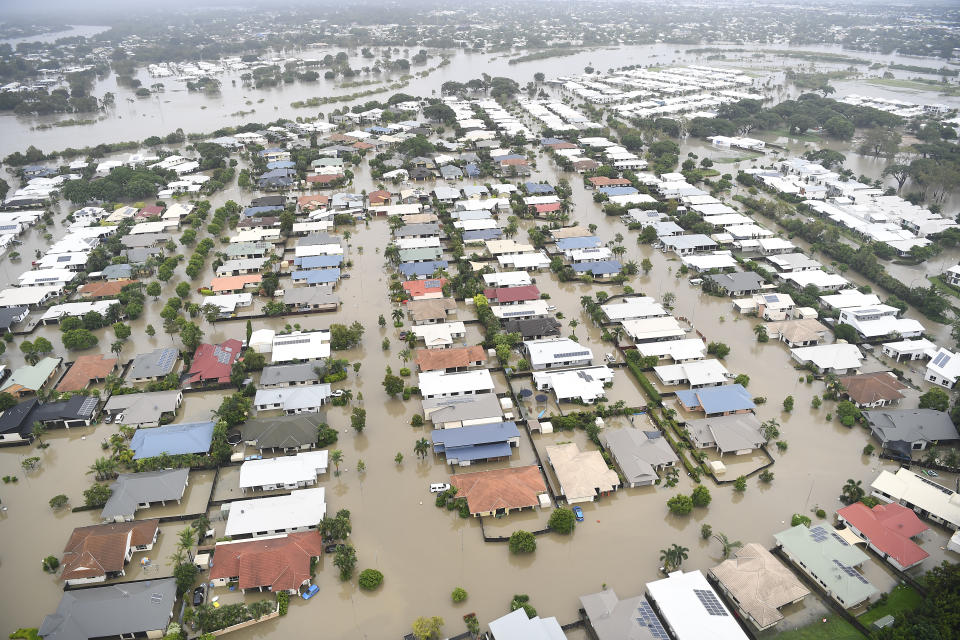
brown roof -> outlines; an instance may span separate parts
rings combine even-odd
[[[80,391],[86,388],[91,381],[105,379],[116,367],[119,359],[106,357],[102,354],[92,354],[78,357],[55,389],[60,392]]]
[[[307,183],[328,184],[334,181],[345,177],[346,174],[338,173],[336,174],[323,174],[307,176],[306,181]]]
[[[412,300],[407,303],[407,307],[414,321],[434,319],[445,319],[448,311],[455,310],[457,306],[455,301],[450,298],[434,298],[430,299]]]
[[[596,187],[611,186],[629,186],[631,185],[630,181],[624,178],[611,178],[604,176],[593,176],[588,179],[591,184]]]
[[[212,279],[209,287],[213,292],[226,291],[232,291],[242,289],[248,285],[259,284],[262,280],[262,274],[243,274],[245,275],[217,277]]]
[[[305,210],[311,210],[315,208],[326,207],[329,201],[329,197],[325,195],[307,195],[298,197],[298,206]]]
[[[451,368],[462,368],[476,362],[485,362],[487,358],[484,348],[478,345],[445,349],[418,349],[415,353],[415,361],[420,371],[444,370]]]
[[[393,195],[388,191],[384,190],[376,190],[368,194],[368,199],[371,205],[379,204],[390,201]]]
[[[556,240],[565,238],[582,237],[588,237],[593,235],[588,228],[578,225],[556,229],[550,231],[552,237]]]
[[[904,397],[900,391],[907,388],[891,372],[877,372],[865,374],[841,377],[837,380],[844,388],[852,401],[858,404],[872,404],[880,400],[891,402],[899,400]]]
[[[93,282],[83,285],[79,290],[81,297],[88,298],[102,298],[117,297],[125,286],[137,282],[136,280],[126,279],[106,282]]]
[[[104,576],[108,573],[121,571],[125,563],[129,537],[129,547],[151,544],[156,536],[159,520],[151,520],[104,524],[75,528],[64,550],[62,580],[71,580]]]
[[[217,543],[213,556],[215,561],[210,573],[210,579],[229,578],[239,578],[239,588],[246,589],[267,586],[273,591],[296,589],[311,578],[310,567],[311,558],[322,556],[323,540],[319,531],[291,533],[282,537],[235,542]]]
[[[538,466],[526,466],[454,475],[450,477],[451,484],[458,488],[458,496],[466,497],[470,513],[485,513],[501,509],[516,509],[539,505],[539,495],[546,492],[546,487]]]
[[[509,158],[503,160],[500,162],[501,166],[525,166],[529,164],[526,158]]]

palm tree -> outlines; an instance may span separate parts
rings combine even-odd
[[[397,308],[392,311],[391,314],[392,317],[395,322],[399,322],[403,320],[404,314],[401,309]]]
[[[429,442],[425,438],[421,438],[415,442],[414,451],[418,457],[425,458],[429,450]]]
[[[46,433],[47,429],[45,425],[39,421],[35,421],[31,428],[31,434],[36,440],[42,444],[42,436]]]
[[[579,323],[576,319],[571,319],[569,322],[569,326],[570,326],[572,330],[571,334],[575,337],[575,330]]]
[[[626,249],[621,245],[615,245],[611,250],[611,252],[619,258],[620,257],[626,252]]]
[[[110,478],[114,476],[118,465],[117,461],[111,458],[100,457],[89,467],[88,474],[93,473],[98,481]]]
[[[408,348],[403,348],[398,354],[399,357],[404,365],[407,363],[411,356],[411,350]]]
[[[762,430],[766,443],[780,435],[779,427],[780,427],[778,422],[774,417],[761,423]]]
[[[180,550],[187,551],[193,546],[196,532],[192,525],[190,525],[179,532],[177,545]]]
[[[119,356],[124,347],[124,342],[119,340],[115,341],[111,344],[110,351],[115,354],[119,357]]]
[[[676,299],[676,295],[668,291],[663,294],[662,299],[664,306],[671,307],[673,303]]]
[[[186,556],[184,550],[178,547],[168,558],[169,563],[174,566],[178,566],[184,563]]]
[[[673,566],[675,569],[679,569],[683,561],[687,559],[689,549],[675,543],[671,545],[671,550],[673,558]]]
[[[343,454],[342,450],[337,449],[330,453],[330,461],[334,463],[335,467],[335,475],[339,475],[339,465],[343,460]]]
[[[863,498],[865,494],[864,490],[862,487],[862,481],[858,480],[848,479],[842,490],[842,495],[841,500],[847,504],[851,504],[857,502]]]
[[[619,341],[625,331],[621,325],[618,325],[609,332],[613,338],[614,345],[617,346],[619,345]]]
[[[718,533],[713,536],[722,546],[722,556],[724,559],[728,558],[734,549],[742,547],[743,543],[740,541],[731,541],[724,533]]]
[[[585,309],[589,307],[594,302],[592,296],[583,295],[580,299],[581,307]]]
[[[765,342],[769,339],[767,330],[765,325],[761,324],[758,324],[754,326],[753,330],[757,338],[758,342]]]

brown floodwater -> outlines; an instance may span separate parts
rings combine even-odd
[[[586,517],[572,536],[540,536],[535,555],[512,557],[505,544],[483,543],[480,523],[434,507],[428,484],[444,481],[451,472],[440,456],[415,457],[413,445],[428,430],[409,426],[420,403],[387,398],[381,384],[385,367],[400,368],[398,330],[390,324],[389,279],[381,252],[391,236],[383,220],[357,226],[350,241],[351,276],[337,289],[343,303],[337,313],[298,316],[302,329],[327,328],[331,322],[362,322],[367,329],[361,346],[339,355],[363,366],[338,386],[353,389],[354,403],[367,409],[367,429],[356,435],[349,426],[349,407],[330,407],[326,420],[341,433],[336,448],[343,450],[342,474],[322,478],[329,510],[350,509],[360,569],[377,568],[385,574],[384,586],[372,594],[358,590],[355,580],[341,584],[329,559],[324,559],[316,579],[321,592],[309,602],[295,600],[288,616],[233,634],[234,638],[301,637],[320,629],[332,638],[400,637],[418,615],[442,615],[446,635],[463,632],[462,615],[475,611],[483,625],[506,613],[513,593],[527,593],[540,614],[568,622],[577,618],[578,596],[608,586],[624,597],[643,592],[645,582],[658,578],[659,550],[675,542],[691,549],[684,567],[706,569],[721,561],[717,543],[700,540],[700,525],[708,524],[733,539],[773,546],[773,534],[788,527],[792,514],[838,509],[840,489],[849,477],[869,484],[883,468],[894,470],[897,465],[861,455],[869,433],[825,421],[833,402],[813,410],[810,400],[824,391],[822,382],[805,383],[792,365],[788,349],[780,343],[757,344],[751,327],[756,321],[735,315],[730,299],[707,296],[677,275],[679,260],[635,243],[636,233],[628,231],[617,218],[605,216],[575,175],[567,176],[575,190],[571,222],[598,224],[597,234],[606,242],[623,233],[627,261],[649,257],[655,266],[649,275],[636,277],[629,283],[637,291],[660,299],[667,291],[676,295],[675,310],[710,340],[723,341],[732,348],[724,363],[731,372],[750,375],[749,391],[769,400],[756,411],[760,419],[777,418],[789,447],[785,454],[773,451],[775,480],[767,486],[752,478],[744,495],[706,481],[714,496],[711,505],[683,518],[668,514],[665,502],[671,495],[692,490],[691,480],[683,474],[677,486],[623,490],[583,507]],[[92,479],[84,471],[102,452],[100,444],[116,427],[100,426],[49,433],[47,450],[25,447],[0,450],[0,475],[17,475],[21,480],[0,489],[5,510],[0,515],[0,575],[13,585],[0,605],[4,627],[35,626],[57,606],[61,584],[39,568],[43,556],[60,553],[72,528],[96,522],[96,512],[52,512],[46,501],[65,492],[76,506]],[[563,334],[573,333],[599,357],[612,350],[580,306],[580,296],[622,292],[621,286],[558,282],[551,273],[539,273],[536,282],[565,316]],[[158,304],[150,304],[137,322],[124,358],[177,340],[163,333]],[[535,446],[567,441],[591,448],[584,432],[523,436],[510,461],[476,465],[471,470],[532,464]],[[227,392],[188,393],[177,421],[206,419]],[[488,531],[499,535],[542,526],[550,512],[530,511],[487,523]],[[608,398],[639,406],[644,399],[632,377],[620,368]],[[206,342],[245,337],[245,322],[201,323]],[[924,568],[956,556],[944,551],[946,531],[935,527],[924,536],[923,546],[931,555]],[[234,187],[213,197],[214,208],[229,198],[246,203],[252,195]],[[541,157],[534,177],[555,183],[559,176],[546,157]],[[814,600],[788,618],[794,625],[818,615]],[[6,284],[28,265],[3,261],[0,274]],[[30,454],[42,457],[41,470],[24,475],[19,462]],[[18,340],[7,349],[6,363],[14,368],[22,363]],[[355,190],[375,188],[365,167],[358,170]],[[254,320],[254,328],[283,329],[288,319]],[[57,326],[40,327],[32,337],[45,335],[61,348]],[[47,245],[35,229],[23,237],[26,249]],[[449,594],[458,585],[470,592],[466,602],[454,605]],[[183,276],[182,265],[164,290],[164,300]],[[796,409],[788,414],[780,409],[785,396],[793,395]],[[113,331],[101,329],[99,349],[106,351]],[[887,366],[872,357],[863,364],[867,372]],[[881,584],[884,568],[870,566],[867,573]],[[142,331],[149,323],[162,331],[152,339]],[[217,588],[225,603],[241,597]],[[211,278],[210,261],[195,285]],[[380,313],[389,318],[386,329],[376,326]],[[204,482],[191,474],[191,492]],[[390,351],[380,349],[384,336],[391,340]],[[367,472],[358,475],[356,465],[362,458]],[[911,392],[904,406],[914,406],[916,392]],[[404,454],[403,464],[393,462],[397,451]],[[575,330],[566,325],[571,318],[580,321]],[[158,555],[159,572],[169,570]],[[497,388],[507,388],[500,373]],[[214,527],[223,530],[213,511]],[[480,338],[472,326],[469,337]],[[583,638],[582,630],[568,637]]]

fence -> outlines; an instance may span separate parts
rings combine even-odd
[[[270,620],[280,616],[279,609],[256,619],[249,620],[229,627],[212,632],[212,635],[219,636],[238,630],[250,627],[256,624]]]

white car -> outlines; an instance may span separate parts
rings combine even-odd
[[[341,389],[331,390],[331,396],[336,397],[340,397],[344,395],[344,391]]]
[[[432,483],[430,486],[430,493],[438,493],[446,491],[450,489],[450,485],[446,483]]]

